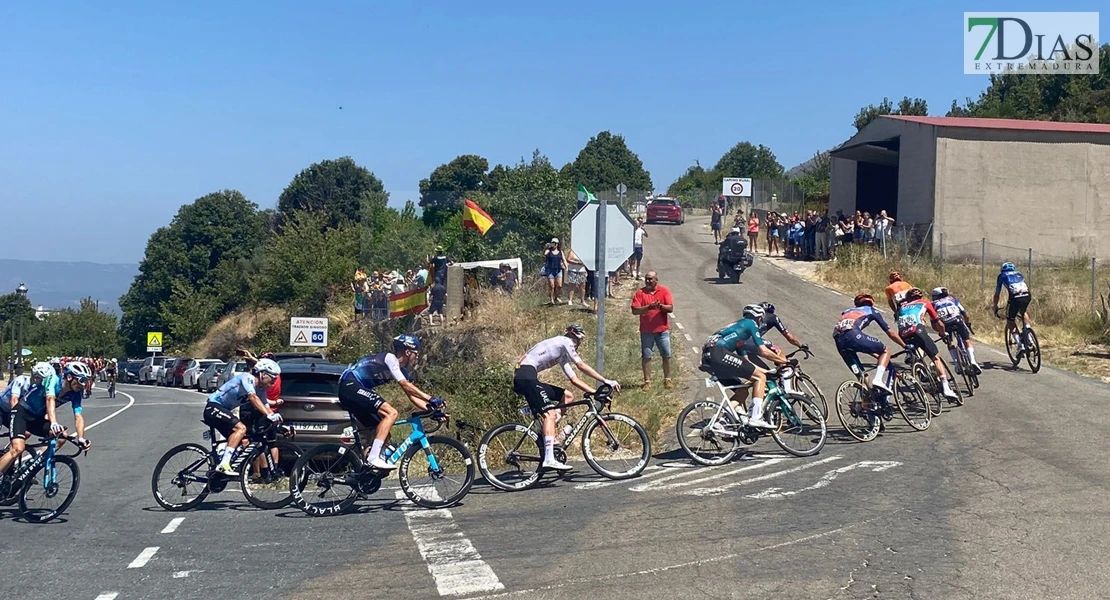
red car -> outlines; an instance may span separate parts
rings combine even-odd
[[[646,222],[651,223],[663,221],[679,224],[683,224],[685,219],[684,210],[676,198],[658,197],[648,203],[646,209]]]

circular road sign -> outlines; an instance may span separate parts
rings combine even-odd
[[[740,196],[743,194],[744,188],[743,184],[739,182],[735,182],[731,184],[730,189],[731,195],[736,196]]]
[[[619,183],[617,187],[617,193],[622,195],[626,193],[627,191],[627,187],[624,183]]]

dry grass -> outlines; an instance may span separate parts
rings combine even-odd
[[[836,260],[817,269],[816,278],[829,286],[852,295],[863,292],[871,293],[885,306],[884,290],[890,270],[900,271],[905,280],[927,292],[933,288],[943,285],[964,304],[972,320],[976,337],[994,345],[1004,345],[1003,330],[1006,321],[994,318],[990,310],[997,272],[996,268],[987,269],[982,286],[979,265],[945,264],[942,272],[928,260],[905,257],[883,257],[878,251],[851,246],[841,249]],[[1090,311],[1090,269],[1080,264],[1052,267],[1038,267],[1029,275],[1033,296],[1030,312],[1041,343],[1045,360],[1063,368],[1110,381],[1110,360],[1084,355],[1099,352],[1097,343],[1104,340],[1107,332],[1099,315]],[[999,302],[1005,304],[1005,292]],[[1108,276],[1100,274],[1103,282]]]
[[[282,310],[275,308],[265,308],[261,309],[241,311],[227,315],[210,328],[206,334],[189,348],[190,355],[198,357],[216,357],[226,359],[233,355],[236,348],[249,346],[256,335],[261,324],[270,321],[287,321],[288,317]]]

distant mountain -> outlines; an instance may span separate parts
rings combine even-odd
[[[138,264],[104,264],[84,262],[58,262],[0,259],[0,295],[12,292],[22,283],[28,287],[28,298],[35,307],[42,306],[49,309],[78,308],[81,298],[88,297],[100,302],[101,310],[121,314],[118,306],[119,298],[126,293],[138,271]]]

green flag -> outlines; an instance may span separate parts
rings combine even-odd
[[[585,203],[590,202],[597,202],[597,198],[585,188],[582,184],[578,184],[578,192],[577,197],[579,202]]]

